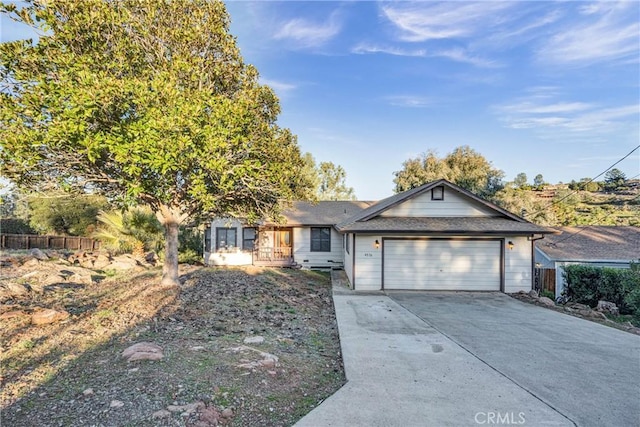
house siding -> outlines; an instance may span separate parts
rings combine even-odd
[[[382,283],[382,247],[375,249],[374,244],[375,240],[382,242],[382,236],[361,235],[357,235],[355,246],[355,267],[354,276],[351,281],[352,284],[355,283],[354,289],[360,291],[380,290]]]
[[[505,237],[504,248],[505,275],[504,282],[504,292],[509,293],[515,293],[521,291],[530,291],[533,285],[532,274],[532,248],[533,242],[528,239],[525,235],[520,237]],[[514,243],[513,249],[509,249],[506,244],[510,241]]]
[[[344,261],[342,236],[331,226],[331,252],[325,252],[311,251],[311,227],[295,227],[293,230],[293,254],[295,262],[305,268],[342,268]]]
[[[444,192],[444,200],[431,200],[431,192],[429,191],[404,202],[381,213],[380,217],[462,217],[495,216],[496,212],[481,204],[468,198],[449,188],[445,187]]]
[[[237,219],[221,219],[216,219],[211,222],[210,237],[210,247],[205,247],[204,254],[204,262],[206,265],[223,266],[232,266],[251,265],[253,261],[251,252],[246,251],[242,251],[242,232],[243,224]],[[236,228],[236,247],[229,250],[215,250],[217,238],[216,231],[219,228]]]
[[[344,269],[350,284],[350,287],[353,288],[353,267],[354,241],[353,234],[350,233],[345,235],[345,239],[349,239],[349,252],[347,253],[345,248],[344,257]]]

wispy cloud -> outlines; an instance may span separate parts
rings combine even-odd
[[[637,123],[640,116],[640,109],[639,105],[604,106],[592,103],[557,101],[553,95],[546,97],[540,95],[544,91],[538,90],[527,98],[519,99],[512,103],[493,107],[493,110],[508,127],[515,129],[532,129],[540,131],[553,130],[574,133],[597,133],[604,134],[612,132],[629,123]]]
[[[341,24],[338,19],[338,15],[335,11],[325,22],[313,22],[307,19],[301,18],[292,19],[282,25],[282,27],[272,36],[277,40],[289,40],[295,43],[296,47],[300,48],[317,47],[325,44],[339,34],[341,30]]]
[[[408,95],[398,95],[396,96],[389,96],[385,98],[392,106],[404,107],[417,108],[423,108],[428,107],[432,104],[432,100],[428,98],[422,96]]]
[[[410,3],[400,2],[387,4],[381,7],[381,12],[399,31],[399,38],[404,41],[419,42],[430,40],[459,38],[472,36],[479,29],[499,22],[504,18],[502,13],[517,5],[511,2],[478,2],[466,3],[449,1],[440,3],[430,2],[420,2]]]
[[[618,2],[599,2],[582,6],[579,10],[581,14],[580,19],[555,34],[538,52],[538,58],[544,61],[563,64],[586,65],[596,62],[607,61],[638,62],[640,51],[638,36],[640,32],[640,25],[638,21],[639,3],[634,1],[622,1]]]
[[[466,63],[482,68],[495,68],[500,67],[503,65],[498,61],[486,59],[474,54],[470,54],[468,50],[461,48],[452,48],[450,49],[436,52],[430,56],[439,57],[443,57],[457,62]]]
[[[377,45],[365,43],[361,43],[352,48],[351,52],[355,54],[387,54],[396,56],[417,57],[424,57],[428,55],[425,49],[405,49],[398,47],[387,46]]]
[[[298,86],[295,84],[264,78],[260,77],[260,83],[268,86],[272,88],[276,92],[280,94],[285,94],[297,89]]]

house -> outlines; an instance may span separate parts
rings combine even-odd
[[[374,202],[358,201],[325,201],[314,203],[297,201],[282,213],[286,224],[268,223],[248,224],[236,219],[217,218],[213,220],[210,227],[205,230],[205,264],[214,265],[251,265],[314,268],[342,268],[344,259],[342,237],[335,228],[335,224],[370,206]]]
[[[532,289],[533,263],[533,241],[555,231],[531,223],[445,180],[438,180],[374,203],[366,202],[321,202],[315,205],[301,202],[295,204],[286,214],[287,226],[265,225],[245,234],[245,227],[238,221],[215,220],[211,226],[205,255],[207,263],[217,265],[236,265],[238,258],[243,263],[262,263],[266,256],[272,260],[287,259],[282,265],[293,262],[306,268],[329,267],[343,267],[353,289],[366,291],[399,289],[412,290],[471,290],[515,292]],[[242,236],[242,247],[238,242],[238,236]]]
[[[640,260],[640,228],[631,226],[581,226],[579,227],[558,227],[557,231],[563,234],[550,235],[543,240],[536,242],[535,249],[535,260],[536,266],[542,269],[550,269],[555,278],[555,290],[556,298],[560,296],[566,285],[563,275],[563,265],[581,264],[599,267],[624,268],[629,268],[631,263]]]

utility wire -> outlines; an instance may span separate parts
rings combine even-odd
[[[532,215],[526,219],[533,219],[552,206],[568,198],[573,195],[577,194],[581,190],[574,190],[574,191],[566,195],[559,199],[553,201],[539,210],[529,215]],[[581,184],[585,185],[593,181],[603,175],[615,166],[627,158],[636,151],[640,148],[640,144],[620,159],[596,176]]]

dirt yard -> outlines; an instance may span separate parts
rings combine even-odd
[[[345,382],[328,274],[284,269],[217,269],[183,266],[180,290],[159,287],[159,269],[137,267],[125,273],[90,270],[54,260],[23,259],[3,260],[0,288],[0,334],[2,374],[2,390],[0,394],[1,425],[14,426],[284,426],[291,425],[338,389]],[[142,342],[154,344],[160,349],[149,360],[127,361],[121,354],[130,346]],[[36,324],[36,315],[44,309],[56,309],[53,323]]]

